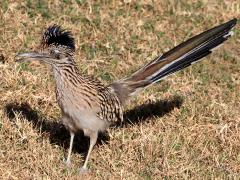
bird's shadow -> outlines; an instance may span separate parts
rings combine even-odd
[[[53,120],[49,120],[43,117],[40,117],[39,113],[35,110],[27,103],[22,103],[20,104],[16,103],[12,103],[5,106],[5,111],[10,121],[14,122],[16,118],[16,114],[19,114],[32,124],[35,129],[44,136],[47,136],[49,139],[51,144],[58,145],[68,150],[70,136],[67,130],[59,121]],[[142,105],[138,106],[133,109],[129,110],[124,113],[124,122],[116,125],[116,129],[117,128],[127,127],[129,125],[136,125],[140,123],[148,120],[152,117],[161,117],[169,113],[175,108],[179,108],[183,103],[183,99],[179,96],[175,96],[168,100],[164,100],[146,103]],[[83,135],[83,132],[79,132],[75,137],[73,149],[73,152],[81,153],[86,155],[88,149],[89,143],[88,138]],[[103,133],[99,135],[97,144],[107,143],[109,141],[109,137],[107,133]]]
[[[147,121],[154,117],[158,117],[156,118],[162,117],[167,114],[171,112],[174,108],[180,108],[183,102],[183,98],[179,96],[173,96],[172,98],[164,100],[152,101],[147,102],[143,104],[125,112],[124,113],[124,120],[121,124],[120,127],[124,126],[128,126],[129,124],[133,125],[138,124],[142,122]]]

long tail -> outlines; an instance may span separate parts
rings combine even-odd
[[[156,58],[152,61],[128,77],[115,82],[110,85],[112,87],[122,103],[130,96],[148,86],[162,79],[175,72],[185,68],[198,61],[212,52],[212,50],[221,44],[230,37],[234,33],[230,30],[237,24],[237,19],[232,19],[230,21],[215,27],[200,34],[191,38],[188,40],[175,47],[171,50]]]

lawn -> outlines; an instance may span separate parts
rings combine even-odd
[[[53,76],[50,68],[46,65],[37,62],[33,63],[15,63],[15,57],[17,53],[37,49],[44,29],[50,25],[57,24],[72,32],[76,41],[76,61],[81,72],[95,77],[107,84],[130,74],[157,56],[193,36],[216,25],[223,23],[235,17],[240,19],[240,4],[239,0],[219,1],[196,0],[189,1],[165,0],[161,1],[145,0],[98,0],[94,1],[80,0],[50,0],[25,1],[1,0],[0,5],[0,179],[164,179],[240,179],[240,48],[240,25],[236,26],[234,30],[235,35],[211,55],[199,63],[175,74],[147,89],[131,99],[125,107],[124,121],[123,125],[110,128],[106,133],[101,135],[91,155],[89,165],[91,173],[83,175],[79,174],[78,169],[83,163],[90,141],[80,132],[74,142],[74,149],[71,168],[67,168],[63,162],[67,154],[70,136],[59,120],[60,110],[56,102]]]

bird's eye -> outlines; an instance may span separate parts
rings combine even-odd
[[[53,51],[52,49],[50,53],[57,59],[60,59],[60,51],[56,49],[53,49]]]

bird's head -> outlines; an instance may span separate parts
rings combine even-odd
[[[37,60],[45,62],[54,66],[60,64],[62,65],[66,63],[73,62],[73,57],[75,50],[75,46],[74,39],[71,33],[72,32],[61,29],[61,27],[57,25],[53,25],[53,26],[48,27],[44,33],[43,34],[41,43],[39,49],[33,52],[21,53],[16,56],[17,60],[18,61],[22,62],[23,61],[30,61]]]

